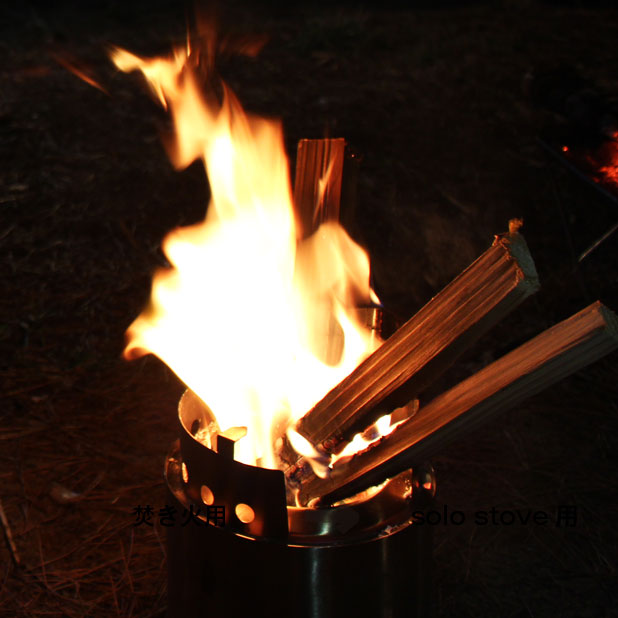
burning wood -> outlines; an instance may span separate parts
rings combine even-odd
[[[538,288],[538,275],[524,239],[518,232],[514,231],[497,237],[491,247],[426,305],[379,348],[333,389],[308,413],[297,423],[297,432],[327,452],[336,453],[357,433],[364,430],[387,410],[403,404],[417,394],[449,366],[462,352]]]
[[[301,486],[300,499],[304,503],[316,498],[325,503],[331,503],[384,480],[429,456],[464,431],[477,426],[491,416],[516,404],[604,356],[618,347],[618,317],[600,303],[596,302],[517,348],[436,398],[420,409],[417,415],[402,424],[378,443],[348,460],[335,465],[329,478],[321,479],[315,476],[305,479]]]
[[[339,221],[341,195],[345,148],[346,144],[343,138],[335,139],[303,139],[298,142],[294,194],[294,203],[304,237],[313,233],[324,221]]]

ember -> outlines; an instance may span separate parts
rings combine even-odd
[[[618,190],[618,131],[613,134],[613,139],[606,143],[605,150],[606,163],[599,168],[599,171],[607,182],[613,183]]]

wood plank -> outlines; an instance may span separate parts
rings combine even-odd
[[[339,221],[343,171],[346,142],[342,137],[332,139],[303,139],[298,142],[294,190],[294,201],[303,237],[310,236],[324,221]]]
[[[517,231],[496,237],[491,247],[426,305],[320,401],[297,424],[297,432],[326,452],[336,453],[357,433],[365,429],[384,413],[385,408],[377,405],[386,401],[390,409],[402,405],[420,392],[456,360],[458,356],[539,287],[538,278],[534,264],[523,237]]]

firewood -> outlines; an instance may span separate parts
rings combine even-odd
[[[416,415],[396,428],[392,433],[359,454],[336,463],[328,479],[306,478],[301,487],[300,497],[303,504],[318,497],[322,503],[330,503],[380,482],[417,463],[441,449],[451,440],[461,437],[462,433],[480,425],[490,417],[515,405],[618,348],[618,317],[601,303],[596,302],[517,348],[436,398],[420,409]]]
[[[311,442],[327,452],[336,453],[357,433],[364,430],[388,409],[392,409],[412,399],[454,362],[460,354],[539,287],[536,270],[523,237],[514,229],[512,233],[496,236],[492,246],[427,304],[319,402],[297,424],[296,430]]]
[[[342,137],[335,139],[303,139],[298,142],[294,192],[294,200],[297,214],[304,238],[316,230],[320,224],[326,221],[339,221],[344,157],[346,142]]]

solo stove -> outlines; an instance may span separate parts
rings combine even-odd
[[[174,443],[164,465],[170,503],[178,509],[200,513],[195,523],[168,529],[168,618],[185,618],[203,616],[227,617],[294,616],[301,618],[327,618],[331,616],[418,617],[430,615],[431,527],[413,524],[413,512],[427,507],[436,488],[431,467],[405,471],[375,488],[329,507],[309,508],[287,506],[284,472],[251,466],[233,460],[234,440],[218,433],[214,414],[196,395],[187,390],[179,403],[180,439]],[[209,507],[218,509],[224,520],[215,523],[205,515]]]
[[[233,449],[247,429],[236,426],[221,432],[212,411],[189,390],[179,404],[180,436],[166,459],[165,472],[171,506],[194,516],[181,526],[169,528],[169,617],[234,617],[287,616],[321,618],[334,616],[409,617],[430,615],[431,529],[413,516],[428,507],[436,487],[431,467],[416,466],[456,437],[618,348],[618,317],[598,301],[534,337],[427,402],[416,413],[389,421],[391,430],[348,459],[332,460],[358,434],[369,430],[384,410],[400,410],[420,395],[471,346],[539,287],[537,271],[520,229],[524,221],[511,218],[508,232],[497,235],[488,249],[395,332],[367,356],[296,423],[294,431],[334,462],[325,480],[295,452],[285,472],[236,462]],[[227,339],[203,340],[194,349],[208,348],[210,364],[197,366],[184,349],[209,320],[221,319],[220,333],[242,321],[247,333],[268,332],[262,320],[276,330],[279,313],[256,313],[254,322],[228,319],[226,307],[244,308],[245,298],[261,297],[266,282],[293,308],[300,296],[315,299],[341,286],[349,291],[325,298],[325,317],[349,295],[347,305],[372,299],[367,256],[337,223],[353,201],[354,190],[342,199],[345,140],[300,140],[293,201],[280,125],[245,115],[228,88],[220,103],[218,87],[200,95],[199,45],[179,48],[167,59],[144,59],[117,47],[111,55],[121,71],[141,70],[165,108],[170,107],[178,130],[175,163],[181,167],[202,158],[208,171],[215,217],[166,236],[164,248],[172,269],[160,272],[153,281],[153,307],[138,317],[128,330],[127,358],[150,352],[160,355],[182,380],[188,365],[188,385],[208,371],[211,387],[230,395],[224,383],[239,368],[235,356],[220,368],[217,346],[225,348]],[[313,343],[324,344],[324,359],[339,358],[338,329],[320,321],[321,309],[308,322]],[[232,291],[220,313],[207,311],[203,294],[189,313],[177,308],[203,287],[211,298]],[[260,379],[256,364],[277,374],[260,355],[247,365],[244,377]],[[206,274],[219,274],[218,262],[232,265],[223,278]],[[293,349],[278,357],[282,365],[297,357]],[[284,274],[261,282],[261,275],[280,271]],[[199,111],[199,120],[183,115],[182,110]],[[235,260],[240,245],[245,249],[247,260]],[[268,344],[258,338],[258,351]],[[161,344],[160,338],[180,345]]]

